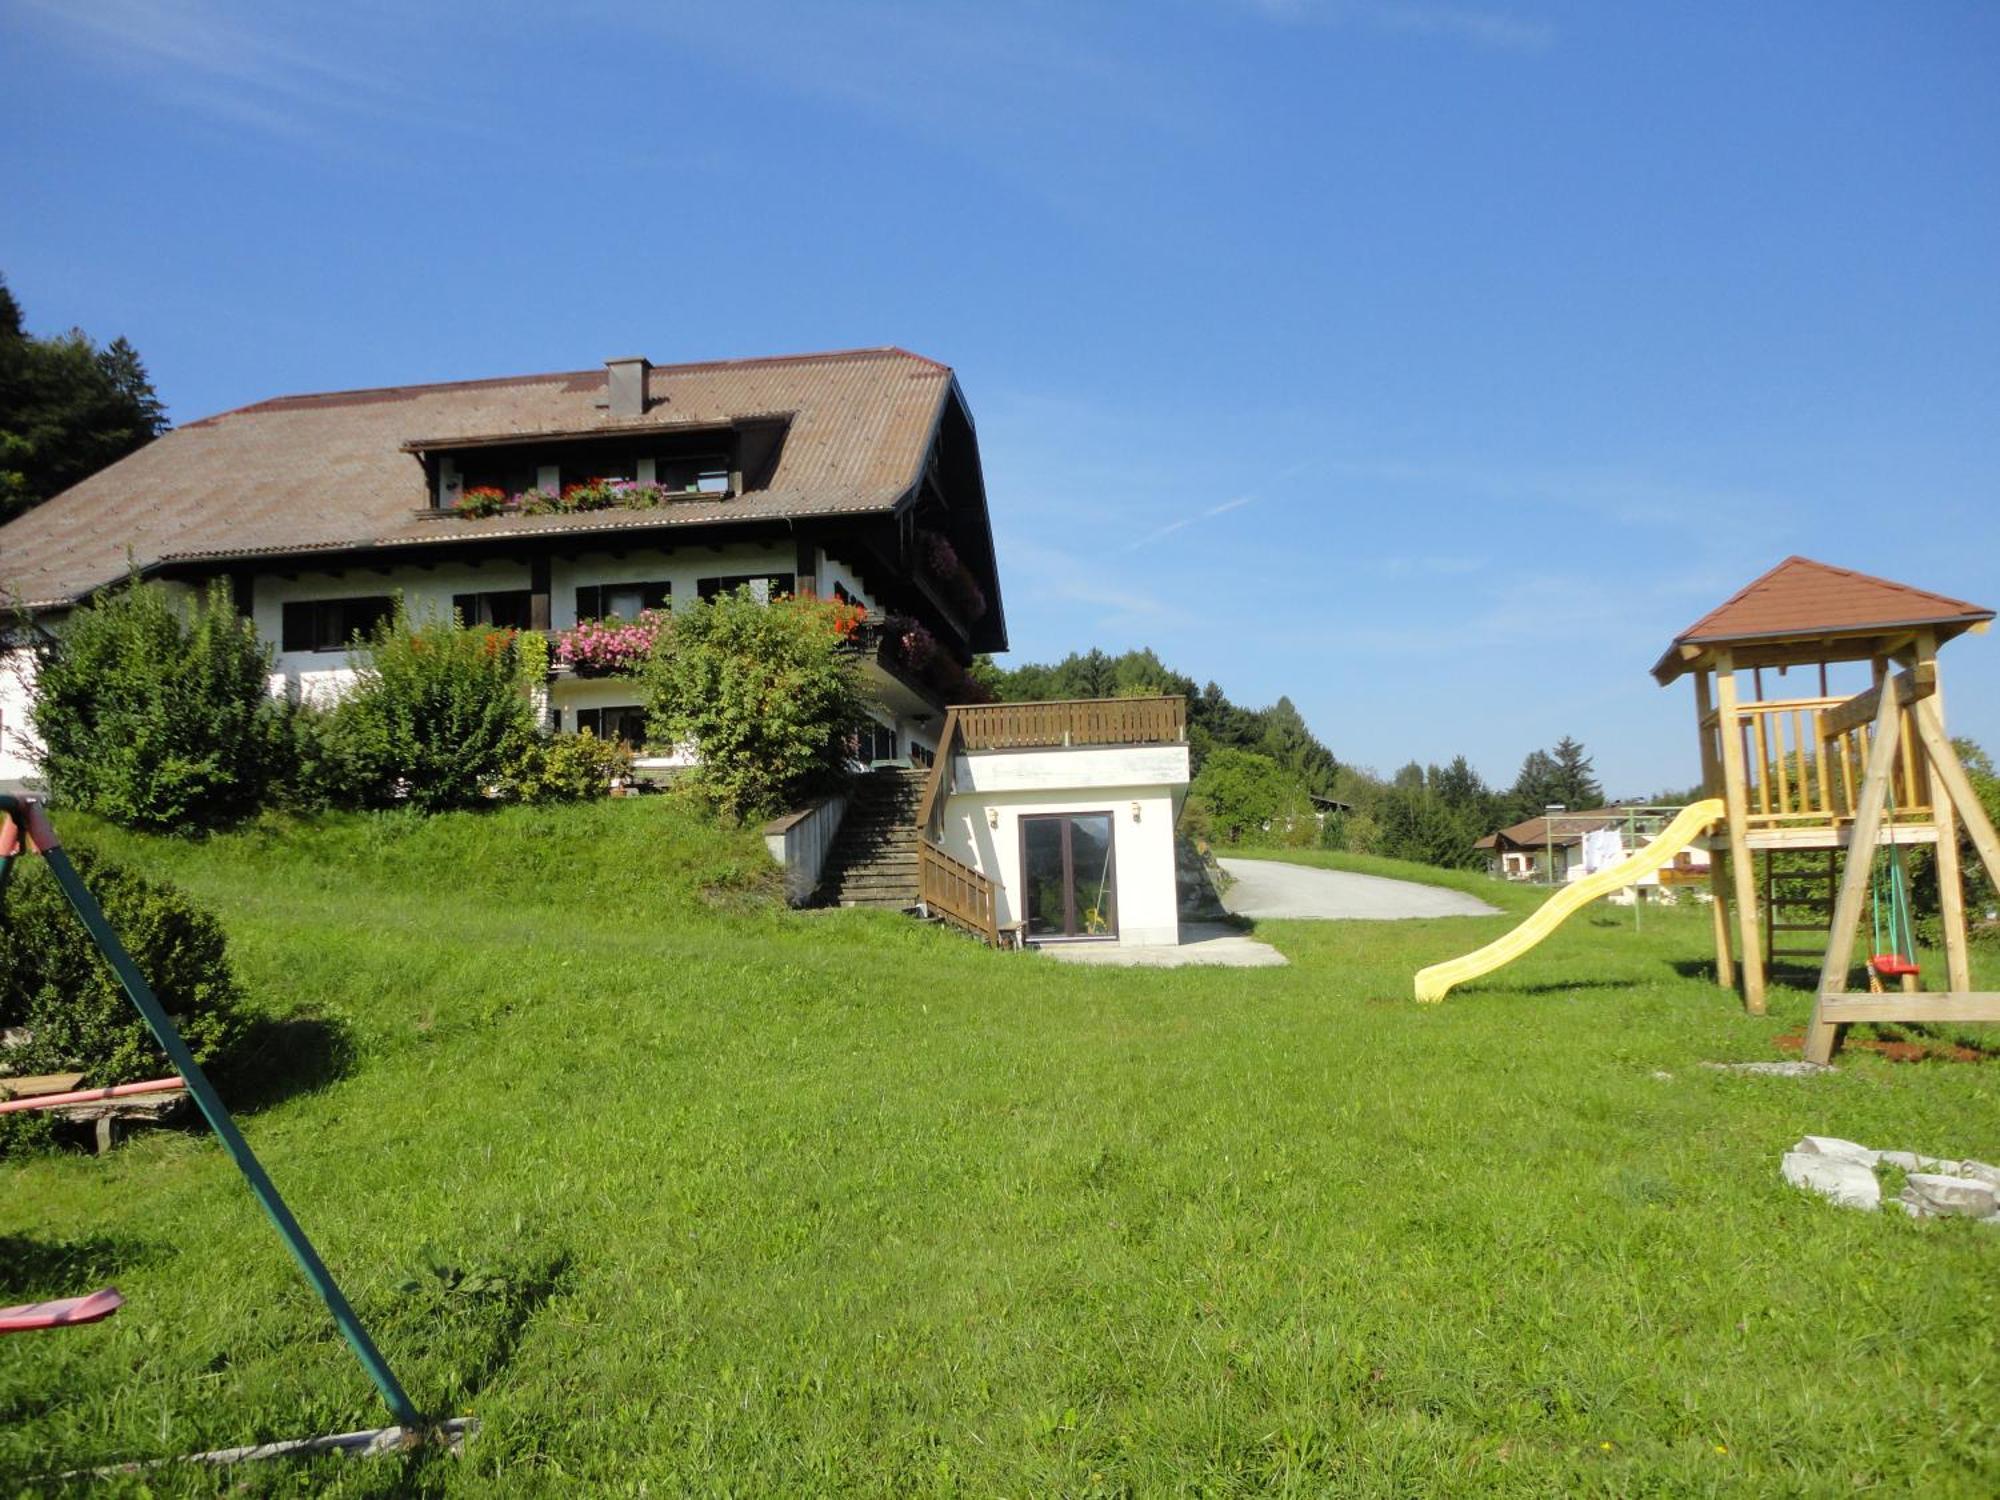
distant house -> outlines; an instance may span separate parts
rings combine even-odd
[[[949,367],[897,348],[667,366],[620,358],[594,370],[282,397],[188,423],[0,529],[0,610],[51,620],[132,571],[184,591],[222,580],[275,653],[273,691],[322,698],[353,679],[348,644],[404,599],[415,613],[456,611],[469,623],[558,633],[583,621],[673,607],[726,590],[836,597],[867,609],[866,674],[872,702],[857,741],[862,762],[925,765],[973,653],[1005,650],[1007,634],[976,434],[962,391]],[[645,723],[632,679],[557,670],[544,695],[548,729],[640,741]],[[32,774],[27,655],[15,649],[0,672],[0,783]],[[562,510],[582,484],[596,509]]]
[[[1651,839],[1677,809],[1626,806],[1600,808],[1538,816],[1488,834],[1473,846],[1486,855],[1489,874],[1509,880],[1559,884],[1574,880],[1635,851]],[[1707,851],[1692,849],[1680,852],[1659,878],[1671,884],[1677,871],[1707,871]],[[1650,877],[1640,883],[1658,883]]]

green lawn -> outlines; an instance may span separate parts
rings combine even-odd
[[[1706,977],[1706,914],[1589,912],[1516,967],[1425,1009],[1408,1000],[1412,971],[1489,939],[1511,918],[1260,926],[1293,961],[1285,970],[1103,971],[1002,954],[889,915],[782,911],[756,842],[691,823],[657,801],[558,812],[277,824],[189,846],[69,829],[179,881],[224,916],[248,988],[277,1027],[247,1132],[419,1401],[484,1422],[464,1458],[263,1470],[253,1486],[353,1493],[1100,1495],[2000,1492],[2000,1232],[1841,1211],[1780,1184],[1778,1156],[1802,1132],[2000,1160],[2000,1063],[1902,1065],[1849,1053],[1837,1077],[1799,1081],[1716,1074],[1701,1059],[1769,1058],[1810,1007],[1791,989],[1755,1020]],[[154,1133],[114,1153],[0,1163],[0,1291],[28,1298],[116,1281],[130,1301],[107,1325],[0,1341],[0,1473],[11,1475],[378,1423],[372,1392],[216,1147],[197,1134]]]

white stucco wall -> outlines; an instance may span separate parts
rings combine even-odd
[[[0,653],[0,782],[23,781],[37,774],[40,745],[33,733],[30,716],[34,675],[32,656],[26,649],[17,649]]]
[[[855,600],[872,610],[878,607],[877,601],[862,585],[853,571],[844,563],[832,557],[822,549],[816,553],[817,588],[822,597],[833,598],[835,585],[839,584]]]
[[[516,560],[452,562],[427,568],[411,565],[256,576],[251,588],[251,614],[261,637],[276,649],[270,691],[325,704],[347,690],[355,676],[347,650],[283,652],[283,613],[286,603],[401,594],[414,618],[449,615],[455,594],[529,589],[532,580],[527,562]],[[588,553],[550,561],[551,626],[561,631],[576,624],[576,590],[589,585],[667,581],[675,602],[696,599],[701,578],[793,573],[797,554],[789,544],[746,542],[727,545]],[[32,758],[19,733],[27,728],[32,683],[19,681],[16,673],[0,670],[0,780],[18,780],[34,774]],[[576,709],[638,703],[638,684],[621,679],[563,680],[554,683],[551,694],[565,729],[574,728]],[[849,570],[821,552],[817,558],[820,591],[830,594],[834,580],[871,608],[876,604]],[[875,716],[898,730],[904,740],[935,748],[936,721],[920,729],[914,721],[882,708]],[[185,584],[167,584],[171,592],[188,593]]]
[[[954,769],[954,788],[944,812],[945,850],[995,880],[1002,925],[1021,919],[1021,817],[1039,814],[1108,812],[1112,816],[1119,944],[1123,946],[1173,945],[1179,941],[1174,829],[1188,784],[1188,753],[1185,745],[984,752],[958,756]]]

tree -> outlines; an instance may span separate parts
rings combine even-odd
[[[136,350],[122,336],[101,350],[79,329],[44,339],[26,333],[21,308],[4,282],[0,282],[0,523],[9,520],[143,446],[167,428],[166,417]]]
[[[701,757],[698,782],[726,812],[742,815],[768,811],[844,777],[852,731],[863,715],[858,663],[828,604],[807,598],[758,603],[746,588],[674,611],[671,630],[662,630],[644,673],[650,731],[666,744],[693,744]]]
[[[1331,752],[1313,734],[1289,697],[1281,696],[1274,705],[1262,713],[1263,728],[1262,749],[1282,766],[1296,774],[1308,790],[1319,795],[1330,795],[1338,764]]]
[[[161,831],[211,827],[254,811],[286,766],[287,708],[266,690],[273,659],[250,621],[237,613],[226,584],[215,583],[205,597],[182,604],[156,584],[135,583],[96,596],[36,643],[35,729],[44,748],[40,771],[56,800],[127,826]]]
[[[1548,805],[1566,801],[1558,795],[1559,771],[1555,761],[1547,752],[1538,749],[1530,752],[1524,759],[1506,799],[1504,815],[1508,822],[1518,822],[1541,814]]]
[[[1553,759],[1555,768],[1553,801],[1561,802],[1572,811],[1603,806],[1605,792],[1594,777],[1592,761],[1584,754],[1584,746],[1566,735],[1554,748]]]
[[[1189,787],[1189,803],[1196,825],[1205,821],[1212,836],[1222,843],[1257,842],[1266,831],[1282,834],[1288,813],[1295,828],[1304,798],[1296,783],[1272,757],[1225,746],[1214,751]]]
[[[359,668],[356,685],[331,709],[319,734],[329,791],[377,807],[407,805],[428,812],[483,806],[495,800],[516,773],[537,732],[527,693],[529,675],[515,631],[460,627],[455,621],[433,618],[414,625],[401,603],[368,637],[354,641]]]

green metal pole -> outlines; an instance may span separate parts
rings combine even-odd
[[[234,1122],[220,1098],[103,913],[31,799],[0,793],[0,815],[12,815],[30,844],[46,858],[49,869],[147,1025],[183,1079],[202,1114],[223,1145],[398,1422],[409,1429],[424,1426],[422,1418]],[[0,861],[0,872],[11,864],[11,858]]]

